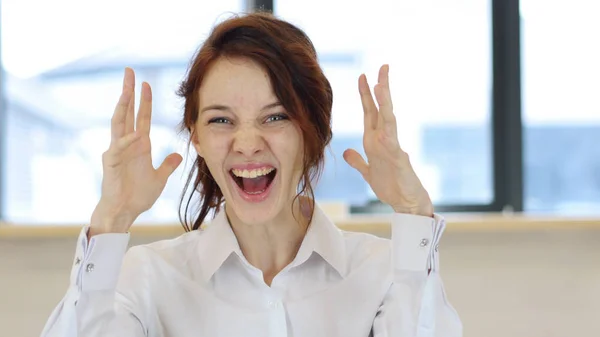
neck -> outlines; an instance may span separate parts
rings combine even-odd
[[[306,208],[299,205],[306,203],[299,198],[298,202],[294,203],[294,210],[293,215],[290,207],[289,211],[271,222],[259,225],[246,225],[234,220],[230,222],[242,252],[249,263],[262,271],[265,283],[270,286],[273,279],[279,272],[293,261],[305,236],[308,225],[308,219]]]

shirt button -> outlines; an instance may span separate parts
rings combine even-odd
[[[269,301],[268,303],[268,307],[271,309],[275,309],[280,307],[280,301]]]
[[[439,244],[436,244],[435,248],[435,252],[438,252],[439,248]]]
[[[423,239],[422,239],[420,243],[420,247],[425,247],[429,244],[429,240],[425,238]]]
[[[93,271],[95,266],[94,265],[93,263],[88,263],[90,264],[87,264],[86,268],[86,272],[88,272],[88,273]]]

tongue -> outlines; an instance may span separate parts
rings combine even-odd
[[[267,176],[259,176],[261,177],[251,178],[242,178],[242,180],[243,190],[248,193],[257,193],[262,191],[266,189],[267,188],[268,180]]]

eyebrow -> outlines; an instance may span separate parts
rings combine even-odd
[[[232,111],[232,109],[226,105],[214,104],[215,105],[210,105],[203,108],[200,112],[201,113],[202,113],[209,110],[230,111]],[[281,106],[283,105],[279,102],[274,102],[263,107],[261,110],[262,111],[268,110],[277,107]]]

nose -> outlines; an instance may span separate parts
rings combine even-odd
[[[252,126],[243,126],[238,129],[235,134],[233,141],[233,151],[241,154],[246,157],[251,157],[264,150],[266,143],[261,132]]]

